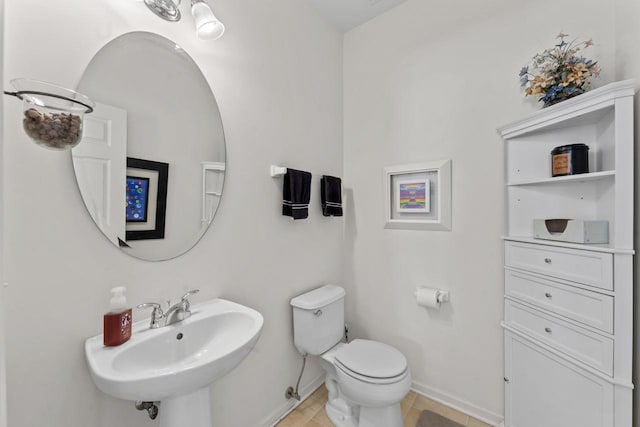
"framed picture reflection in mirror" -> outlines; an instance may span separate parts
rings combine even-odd
[[[126,225],[126,240],[163,239],[165,232],[166,210],[169,164],[166,163],[127,157],[126,193],[125,209]]]

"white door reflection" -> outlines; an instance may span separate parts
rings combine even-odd
[[[82,198],[92,218],[108,238],[116,245],[125,240],[125,217],[124,213],[127,145],[127,114],[126,110],[100,103],[96,103],[93,113],[85,117],[82,143],[72,149],[73,164]]]

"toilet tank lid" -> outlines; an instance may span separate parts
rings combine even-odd
[[[333,285],[325,285],[291,299],[290,303],[293,307],[310,310],[321,308],[341,299],[346,295],[345,290],[341,287]]]

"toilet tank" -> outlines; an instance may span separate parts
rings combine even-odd
[[[319,355],[325,352],[341,341],[344,335],[344,302],[345,292],[343,288],[335,285],[326,285],[293,298],[290,302],[293,308],[294,343],[300,354]]]

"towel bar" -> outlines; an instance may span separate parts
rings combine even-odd
[[[287,168],[285,167],[278,166],[274,165],[270,165],[270,174],[272,178],[280,177],[284,176],[287,172]]]

